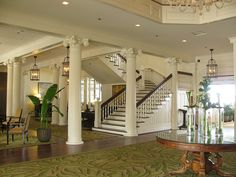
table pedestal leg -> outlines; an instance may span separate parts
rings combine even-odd
[[[181,174],[185,172],[186,172],[186,170],[190,168],[190,162],[187,160],[189,152],[187,151],[185,152],[184,153],[181,158],[181,168],[177,170],[170,172],[170,175]]]
[[[222,166],[223,162],[223,160],[222,156],[218,153],[212,154],[214,153],[204,152],[188,152],[188,151],[184,153],[181,158],[181,168],[177,170],[170,172],[171,175],[180,174],[185,173],[187,169],[190,169],[196,173],[200,174],[199,175],[199,177],[205,177],[209,172],[213,170],[216,171],[217,174],[222,177],[234,177],[234,176],[224,172],[220,170]],[[216,162],[213,162],[212,158],[210,158],[212,155]],[[188,160],[190,159],[189,156],[192,156],[192,160]]]

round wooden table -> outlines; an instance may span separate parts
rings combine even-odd
[[[228,173],[221,171],[221,169],[223,162],[223,157],[218,153],[223,152],[232,152],[236,151],[236,143],[234,139],[234,134],[232,130],[224,130],[224,136],[217,136],[213,135],[210,137],[205,137],[201,136],[196,132],[192,135],[188,137],[186,130],[170,130],[166,131],[162,131],[158,132],[156,138],[159,143],[165,146],[174,148],[185,151],[181,158],[181,168],[177,170],[169,173],[172,175],[185,173],[188,168],[199,174],[199,177],[203,177],[214,169],[219,176],[228,177],[235,177]]]

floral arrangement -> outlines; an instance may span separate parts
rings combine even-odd
[[[199,95],[197,97],[197,102],[199,107],[203,107],[206,110],[214,106],[210,101],[210,97],[208,91],[209,93],[211,81],[209,78],[205,78],[204,80],[200,82]]]

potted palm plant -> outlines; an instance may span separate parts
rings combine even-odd
[[[52,108],[51,111],[55,111],[59,113],[62,117],[63,115],[57,106],[52,104],[52,102],[54,99],[55,97],[57,100],[57,94],[65,88],[58,90],[58,88],[57,84],[53,84],[47,89],[46,93],[43,97],[42,99],[42,103],[40,115],[40,126],[37,130],[37,136],[39,141],[42,142],[46,142],[50,141],[51,137],[51,130],[48,126],[48,114],[47,116],[50,106],[51,105]],[[33,95],[27,95],[27,96],[35,106],[41,105],[40,104],[40,99],[37,97]]]

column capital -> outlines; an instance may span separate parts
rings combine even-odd
[[[16,63],[21,63],[22,61],[23,60],[19,57],[17,57],[13,59],[13,62]]]
[[[83,44],[86,48],[89,44],[89,40],[85,38],[82,39],[77,37],[78,36],[72,35],[74,36],[67,36],[66,38],[63,42],[63,44],[65,47],[70,46],[74,47],[74,46]]]
[[[179,58],[167,58],[167,62],[170,64],[178,64],[182,62],[183,61]]]
[[[229,38],[230,42],[230,43],[235,44],[236,42],[236,37],[231,37]]]
[[[122,53],[126,54],[128,56],[135,56],[139,53],[138,52],[136,49],[132,48],[128,48],[126,49],[122,49]]]

